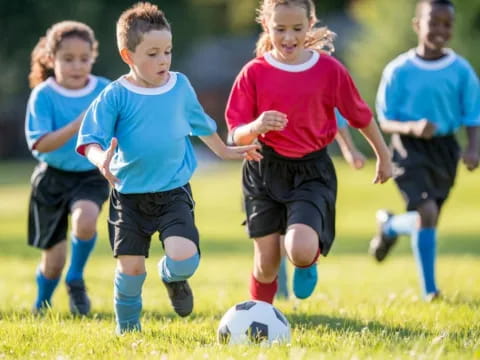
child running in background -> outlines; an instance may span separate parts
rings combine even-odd
[[[95,244],[97,236],[96,223],[102,205],[108,197],[108,183],[94,166],[75,152],[77,134],[85,110],[108,83],[106,79],[91,75],[92,66],[97,55],[97,42],[91,29],[85,24],[72,21],[65,21],[53,25],[39,41],[32,53],[30,79],[30,85],[33,89],[28,102],[25,128],[27,143],[34,156],[39,162],[32,175],[32,189],[29,208],[28,237],[28,244],[42,250],[41,261],[36,273],[36,280],[38,288],[37,298],[33,306],[34,313],[40,312],[45,308],[51,306],[51,297],[58,284],[66,261],[68,217],[71,214],[71,261],[65,280],[70,299],[69,304],[72,312],[84,315],[90,311],[90,301],[87,295],[83,275],[84,267]]]
[[[399,56],[385,68],[377,96],[377,111],[383,131],[392,134],[394,173],[395,181],[405,200],[407,213],[394,215],[384,209],[377,212],[378,233],[370,242],[370,253],[379,261],[383,261],[400,235],[410,235],[413,252],[417,261],[424,298],[428,301],[439,297],[439,291],[435,278],[436,245],[438,218],[455,180],[458,162],[461,156],[468,170],[476,169],[479,161],[478,130],[480,123],[480,90],[478,78],[471,66],[467,61],[446,46],[452,34],[455,14],[453,2],[446,0],[421,0],[417,4],[413,26],[418,38],[418,46]],[[467,144],[462,156],[454,135],[461,126],[466,126]]]
[[[347,122],[343,116],[335,108],[335,115],[337,120],[338,132],[336,138],[335,138],[346,162],[355,169],[360,169],[364,167],[366,159],[364,155],[358,150],[353,141],[349,131]],[[281,236],[281,260],[278,272],[278,288],[276,297],[280,299],[287,299],[289,295],[287,261],[285,253],[284,242],[284,236]]]
[[[214,152],[223,159],[260,159],[261,155],[256,152],[257,146],[227,147],[220,139],[216,132],[216,124],[204,111],[187,77],[180,73],[170,71],[172,52],[172,35],[170,26],[162,11],[156,6],[146,2],[137,4],[122,13],[117,23],[117,43],[121,58],[130,67],[130,72],[110,84],[95,101],[86,113],[80,132],[77,150],[95,164],[114,187],[110,197],[109,232],[113,255],[118,259],[114,282],[114,303],[118,334],[141,329],[140,320],[142,305],[142,287],[146,276],[145,259],[149,254],[151,236],[158,232],[166,253],[158,265],[158,271],[176,313],[182,317],[190,314],[193,309],[193,294],[187,281],[197,269],[200,259],[199,236],[194,220],[194,201],[189,183],[197,164],[189,135],[198,136]]]
[[[325,147],[335,139],[337,128],[334,109],[338,108],[352,126],[360,129],[373,148],[378,160],[374,183],[383,183],[391,177],[390,155],[376,124],[372,119],[372,113],[360,96],[346,69],[334,58],[319,51],[331,47],[332,33],[325,28],[313,29],[316,22],[314,3],[309,0],[265,0],[258,12],[258,21],[265,30],[257,44],[257,56],[244,67],[235,81],[226,109],[226,118],[232,139],[238,144],[250,144],[256,140],[260,142],[263,158],[260,162],[246,161],[243,171],[243,188],[249,236],[254,239],[254,266],[250,284],[251,298],[272,303],[277,289],[277,274],[280,261],[280,236],[284,233],[286,254],[295,267],[293,278],[293,292],[297,298],[304,299],[311,295],[317,282],[316,262],[319,255],[327,256],[335,236],[335,208],[337,184],[335,170]]]

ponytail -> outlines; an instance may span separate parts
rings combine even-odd
[[[39,84],[44,81],[49,77],[54,76],[53,67],[49,58],[48,53],[46,46],[47,41],[46,37],[41,37],[31,53],[31,68],[29,76],[28,76],[30,88],[33,88]]]

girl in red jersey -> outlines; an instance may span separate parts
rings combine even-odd
[[[233,86],[227,106],[226,117],[231,137],[236,144],[250,144],[258,139],[264,159],[258,163],[246,161],[243,170],[243,189],[249,236],[254,239],[254,266],[250,284],[251,298],[272,303],[277,289],[277,275],[280,259],[280,236],[284,233],[286,254],[295,267],[293,279],[293,290],[296,297],[303,299],[311,295],[317,282],[316,261],[320,254],[326,256],[331,248],[335,233],[335,208],[337,185],[335,170],[325,147],[334,140],[337,130],[334,109],[338,108],[352,127],[358,128],[370,143],[377,157],[375,183],[383,183],[391,177],[390,154],[368,107],[361,98],[348,72],[337,60],[324,52],[332,47],[333,33],[325,28],[313,28],[316,22],[314,3],[310,0],[264,0],[258,12],[258,21],[264,30],[257,44],[257,57],[244,66]]]

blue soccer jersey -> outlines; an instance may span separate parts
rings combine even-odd
[[[188,136],[207,136],[216,132],[216,123],[204,111],[188,79],[183,74],[171,72],[167,83],[157,88],[144,88],[133,85],[123,77],[111,83],[91,105],[82,124],[77,145],[77,151],[82,152],[85,145],[95,143],[106,149],[113,137],[118,138],[118,145],[110,167],[112,172],[121,182],[115,186],[120,193],[145,193],[165,191],[185,185],[190,179],[197,165],[193,147]]]
[[[339,128],[343,128],[347,127],[347,121],[341,114],[337,108],[335,108],[334,111],[337,122],[338,129]]]
[[[64,88],[57,84],[53,78],[49,78],[34,88],[30,96],[27,107],[25,126],[25,130],[28,146],[35,158],[46,163],[55,168],[67,171],[84,171],[91,170],[95,167],[88,160],[78,154],[75,150],[77,139],[76,134],[61,147],[51,152],[41,153],[35,150],[35,145],[42,137],[67,125],[73,121],[84,111],[85,111],[102,90],[106,87],[109,81],[107,79],[90,75],[88,84],[84,88],[75,90]]]
[[[424,60],[417,56],[414,50],[410,51],[401,55],[388,64],[384,71],[377,95],[377,111],[379,120],[412,121],[426,119],[432,122],[436,125],[435,137],[455,133],[460,126],[480,126],[480,89],[478,77],[468,62],[451,50],[447,50],[445,56],[438,60],[430,61]]]

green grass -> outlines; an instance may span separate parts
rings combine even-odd
[[[438,303],[426,304],[419,299],[417,275],[407,239],[403,239],[385,263],[377,266],[366,254],[369,240],[375,230],[374,213],[376,209],[387,206],[395,211],[402,211],[402,202],[393,182],[383,186],[371,185],[373,165],[360,172],[351,170],[338,160],[339,194],[337,212],[337,238],[330,256],[319,261],[320,280],[316,291],[310,299],[303,301],[279,301],[275,304],[285,313],[292,326],[292,344],[270,347],[250,346],[229,347],[216,345],[215,332],[221,316],[232,305],[248,298],[247,284],[252,262],[252,247],[241,226],[242,218],[240,202],[240,165],[236,163],[216,164],[201,168],[195,176],[192,185],[197,204],[197,222],[201,235],[203,257],[200,268],[191,281],[196,300],[194,314],[186,320],[176,317],[169,306],[165,291],[156,274],[156,263],[162,254],[159,242],[153,240],[144,292],[143,333],[115,337],[112,307],[112,278],[115,265],[107,242],[104,210],[99,224],[100,240],[86,271],[86,276],[93,304],[93,314],[86,318],[74,318],[69,314],[65,287],[61,284],[53,298],[54,308],[44,318],[34,318],[29,311],[35,295],[34,273],[39,257],[39,252],[26,246],[26,219],[31,163],[0,163],[0,358],[52,359],[140,359],[145,358],[170,359],[480,359],[480,278],[479,173],[468,173],[462,169],[456,186],[442,216],[439,236],[438,281],[446,298]]]

